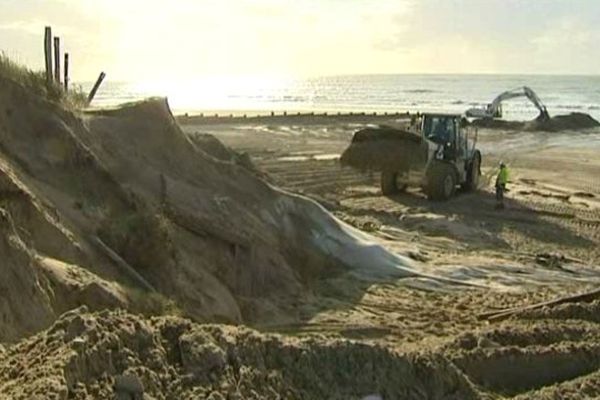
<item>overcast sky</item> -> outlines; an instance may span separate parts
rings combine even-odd
[[[71,54],[74,80],[94,80],[100,70],[105,70],[113,80],[155,80],[220,75],[247,75],[308,76],[365,73],[494,73],[597,74],[600,70],[600,0],[241,0],[0,0],[0,48],[10,56],[34,68],[43,66],[43,27],[49,24]]]

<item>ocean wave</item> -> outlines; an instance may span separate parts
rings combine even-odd
[[[589,110],[600,110],[600,106],[594,105],[593,106],[589,106],[588,109]]]
[[[578,110],[583,109],[583,106],[581,105],[558,105],[553,107],[556,108],[568,110]]]
[[[406,93],[433,93],[437,92],[435,90],[427,89],[411,89],[403,91]]]
[[[282,96],[279,101],[290,102],[304,102],[308,100],[308,98],[304,96],[298,96],[288,95],[284,95],[286,96]]]

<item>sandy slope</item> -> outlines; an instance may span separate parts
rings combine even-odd
[[[307,294],[307,283],[339,270],[364,270],[364,259],[375,261],[368,273],[399,276],[416,274],[403,268],[410,262],[364,240],[359,233],[332,217],[319,204],[297,195],[285,193],[267,184],[250,169],[236,163],[221,161],[209,154],[216,149],[214,143],[190,140],[177,126],[164,99],[154,99],[122,108],[78,116],[32,95],[11,81],[0,79],[0,125],[2,202],[6,247],[2,257],[19,261],[2,263],[6,276],[17,275],[7,285],[7,293],[24,291],[19,285],[30,287],[32,305],[22,302],[15,293],[5,297],[2,314],[7,323],[3,340],[12,340],[46,326],[59,314],[78,304],[89,304],[94,310],[118,305],[153,312],[171,305],[197,320],[246,321],[294,319],[294,303]],[[149,305],[144,291],[155,292]],[[31,312],[40,314],[28,322]]]

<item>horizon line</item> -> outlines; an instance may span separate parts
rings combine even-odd
[[[487,72],[452,72],[448,73],[436,72],[415,72],[377,73],[365,73],[331,74],[304,76],[289,77],[288,79],[295,80],[305,80],[325,78],[371,76],[505,76],[516,77],[520,76],[525,77],[577,77],[600,78],[600,74],[594,74],[580,73],[576,74],[570,73],[527,73],[505,72],[501,73]],[[234,74],[229,75],[203,74],[196,77],[192,77],[184,78],[184,80],[189,80],[201,78],[212,78],[216,76],[227,77],[242,77],[246,75]],[[117,79],[111,81],[114,83],[126,83],[152,81],[153,79],[142,80],[130,79]],[[95,81],[85,80],[74,80],[73,83],[92,83]],[[273,74],[276,78],[282,76]],[[262,77],[264,75],[255,75]],[[249,77],[254,75],[247,75]]]

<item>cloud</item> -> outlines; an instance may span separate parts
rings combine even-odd
[[[555,51],[565,47],[578,46],[586,46],[596,43],[600,37],[600,30],[588,27],[584,22],[577,18],[572,16],[566,16],[557,21],[553,21],[550,26],[541,33],[530,40],[532,44],[542,51]]]
[[[590,54],[595,53],[594,44],[600,39],[597,26],[600,26],[600,3],[583,0],[574,0],[569,4],[559,1],[529,2],[514,0],[497,1],[461,0],[438,1],[434,0],[411,1],[404,12],[393,16],[393,24],[388,24],[388,36],[381,35],[373,40],[373,49],[389,54],[388,60],[401,59],[411,72],[471,72],[504,73],[590,73],[600,63],[591,59]],[[570,64],[573,59],[579,60],[579,65]],[[572,59],[564,58],[564,54],[570,54]]]
[[[22,32],[28,34],[39,34],[40,28],[44,26],[44,23],[41,21],[36,19],[34,20],[29,20],[13,21],[0,24],[0,30],[9,31],[17,31]]]
[[[0,15],[0,43],[5,43],[32,65],[39,65],[40,42],[44,25],[51,24],[73,54],[75,78],[89,79],[104,68],[113,79],[165,79],[203,75],[321,75],[363,73],[440,72],[577,72],[597,70],[599,61],[593,59],[594,45],[599,39],[600,3],[590,0],[528,2],[520,0],[365,0],[176,0],[169,2],[157,0],[3,0],[10,3]]]

